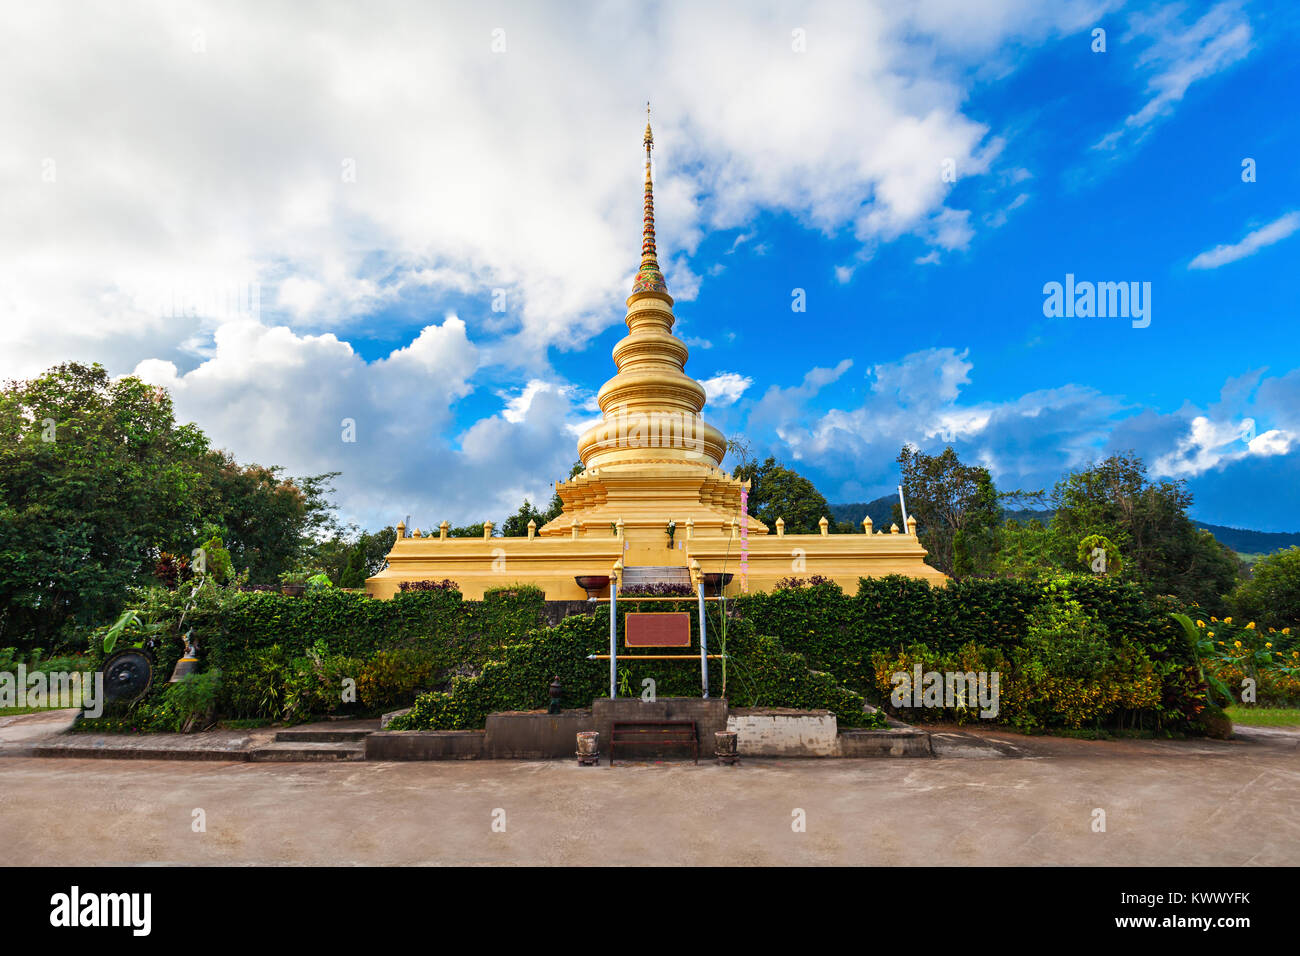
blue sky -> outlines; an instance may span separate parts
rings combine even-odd
[[[180,410],[243,459],[282,463],[297,473],[340,468],[340,505],[361,524],[497,519],[565,474],[594,393],[608,376],[639,249],[642,101],[655,100],[657,233],[692,374],[710,389],[705,418],[810,476],[831,501],[865,500],[892,491],[902,442],[935,452],[951,441],[965,460],[987,464],[1001,488],[1041,488],[1110,451],[1135,448],[1157,476],[1188,480],[1202,521],[1268,530],[1300,531],[1300,350],[1294,330],[1300,281],[1300,156],[1298,11],[1291,3],[1035,3],[993,0],[987,3],[747,5],[743,17],[710,5],[657,5],[646,19],[601,4],[557,23],[520,5],[410,12],[406,27],[333,9],[313,28],[328,41],[277,60],[275,50],[303,28],[291,13],[248,6],[133,7],[119,30],[37,17],[17,25],[8,79],[46,90],[50,103],[6,106],[23,135],[0,156],[26,242],[7,251],[19,275],[8,301],[6,374],[23,374],[62,358],[94,359],[169,386]],[[1150,283],[1150,320],[1044,316],[1045,283],[1076,281]],[[255,316],[211,308],[159,315],[144,290],[227,288],[245,281],[262,289]],[[58,92],[89,72],[122,84],[110,122]],[[39,53],[63,31],[83,32],[88,55],[67,79]],[[185,147],[160,143],[159,115],[190,125]],[[58,183],[17,182],[48,157],[62,158]],[[115,65],[142,57],[140,36],[154,39],[139,78],[118,78]],[[338,442],[343,417],[357,420],[357,443]],[[793,290],[806,296],[806,312],[791,311]]]

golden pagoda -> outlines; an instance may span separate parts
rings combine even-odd
[[[771,590],[781,578],[820,575],[855,593],[859,577],[899,573],[943,582],[945,575],[926,564],[911,518],[906,531],[874,532],[867,517],[861,534],[830,534],[828,518],[822,518],[820,534],[785,535],[780,518],[772,530],[741,508],[750,486],[721,469],[727,439],[701,418],[706,390],[683,371],[689,349],[672,332],[676,320],[656,251],[651,162],[654,136],[647,116],[642,256],[624,317],[629,333],[613,347],[616,372],[597,393],[602,420],[582,433],[577,446],[584,471],[555,486],[564,508],[560,516],[522,537],[492,537],[492,523],[485,523],[483,538],[450,538],[445,520],[433,535],[414,529],[408,538],[402,523],[386,569],[366,581],[369,594],[390,598],[403,581],[452,579],[467,599],[479,598],[489,588],[527,584],[542,587],[548,600],[582,599],[588,592],[575,581],[577,576],[637,577],[638,581],[690,579],[712,572],[733,575],[726,592]]]

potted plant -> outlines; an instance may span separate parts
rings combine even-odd
[[[308,579],[311,575],[309,571],[294,570],[280,574],[281,588],[281,593],[288,596],[301,596],[306,592]]]

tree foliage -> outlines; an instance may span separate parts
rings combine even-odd
[[[752,482],[747,501],[749,513],[764,523],[775,533],[775,524],[778,517],[784,520],[786,533],[819,533],[819,521],[824,516],[830,519],[830,507],[826,500],[809,480],[795,471],[785,467],[770,456],[760,465],[753,462],[736,466],[733,477]]]
[[[173,567],[205,543],[219,543],[233,567],[224,567],[224,553],[216,554],[224,574],[249,568],[253,581],[273,581],[279,570],[294,565],[305,546],[331,526],[330,474],[290,480],[277,468],[238,464],[229,454],[213,449],[197,425],[177,423],[169,394],[132,376],[113,379],[102,366],[67,363],[29,380],[7,382],[0,391],[0,645],[50,646],[71,638],[67,629],[114,619],[129,586],[152,583],[159,565]]]
[[[909,511],[917,518],[919,539],[928,552],[927,562],[944,573],[963,576],[988,567],[995,547],[994,531],[1001,522],[999,497],[987,468],[962,464],[951,445],[934,457],[905,444],[898,456],[903,488]],[[895,522],[902,523],[901,508],[895,508]]]
[[[176,425],[169,396],[133,377],[112,380],[101,365],[64,364],[28,381],[8,382],[0,393],[0,608],[0,642],[23,644],[47,640],[66,625],[113,617],[126,586],[151,572],[157,549],[187,554],[199,543],[194,539],[201,522],[206,484],[201,462],[208,450],[206,438],[194,425]]]
[[[1193,498],[1182,480],[1149,481],[1144,461],[1131,452],[1112,456],[1088,468],[1068,474],[1055,487],[1052,498],[1057,510],[1051,526],[1064,553],[1060,562],[1068,566],[1079,541],[1094,533],[1109,538],[1125,556],[1124,577],[1145,582],[1156,593],[1173,595],[1186,602],[1217,609],[1236,584],[1240,563],[1233,552],[1193,524],[1187,514]]]
[[[1250,578],[1242,582],[1232,594],[1230,603],[1235,614],[1243,620],[1254,620],[1266,627],[1300,629],[1300,545],[1268,555],[1255,563]]]

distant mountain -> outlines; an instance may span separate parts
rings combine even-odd
[[[1196,526],[1210,532],[1217,540],[1240,554],[1268,554],[1300,544],[1300,533],[1266,532],[1235,528],[1193,521]],[[887,495],[869,502],[829,505],[835,521],[849,521],[858,529],[864,516],[871,517],[876,530],[887,530],[892,521],[892,509],[898,500],[896,496]],[[1055,511],[1007,510],[1003,513],[1007,520],[1023,521],[1038,520],[1046,525],[1051,521]]]
[[[1265,532],[1221,526],[1195,521],[1196,526],[1211,532],[1217,540],[1236,551],[1245,554],[1268,554],[1300,544],[1300,533],[1287,533]]]
[[[861,530],[861,523],[864,517],[871,517],[875,530],[887,530],[892,522],[892,508],[898,501],[897,497],[886,495],[870,502],[860,503],[830,504],[831,513],[829,517],[838,522],[850,522],[856,530]]]

